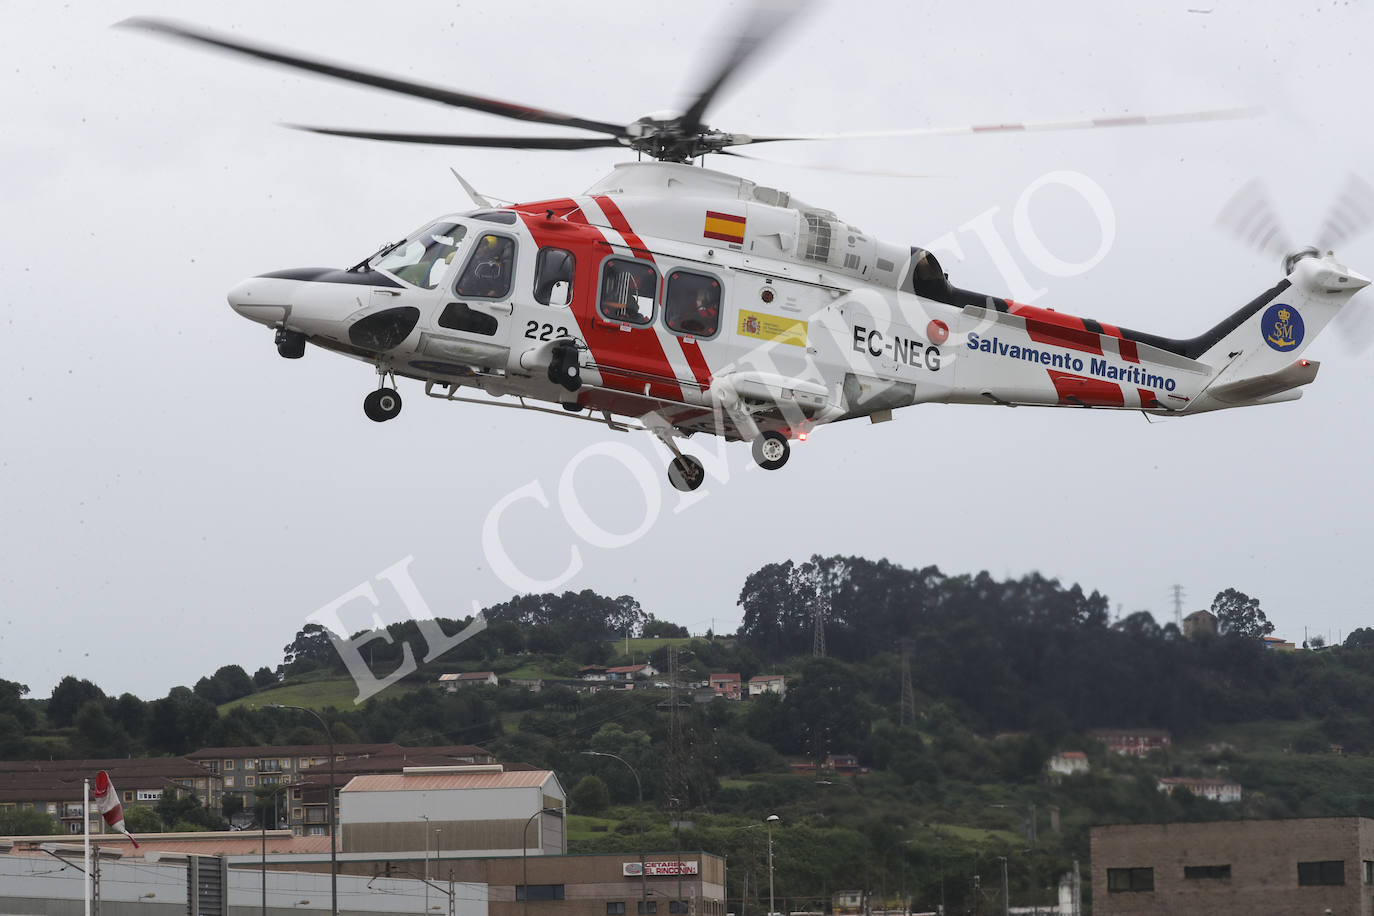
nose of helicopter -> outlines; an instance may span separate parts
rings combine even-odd
[[[237,284],[227,294],[228,303],[235,312],[250,320],[271,326],[284,321],[290,310],[290,291],[282,281],[264,277],[252,277]]]

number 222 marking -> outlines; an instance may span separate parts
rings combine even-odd
[[[564,337],[569,336],[566,328],[562,326],[555,327],[546,322],[541,326],[537,321],[528,320],[524,336],[529,339],[548,340],[553,336]]]

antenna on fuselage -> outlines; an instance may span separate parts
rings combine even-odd
[[[495,205],[487,198],[478,192],[459,174],[455,168],[450,167],[451,172],[471,199],[477,206],[485,208],[493,208]]]

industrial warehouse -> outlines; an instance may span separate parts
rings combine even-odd
[[[195,916],[254,912],[280,915],[309,911],[361,914],[424,912],[464,916],[603,916],[626,913],[695,916],[724,916],[725,861],[716,855],[685,851],[590,855],[567,855],[566,795],[553,771],[506,768],[498,765],[406,767],[400,773],[354,776],[338,793],[339,845],[332,849],[329,836],[296,836],[289,830],[163,834],[133,839],[110,834],[96,836],[91,880],[95,911],[104,916],[185,912]],[[84,913],[81,838],[31,837],[8,840],[0,857],[0,913],[67,916]]]

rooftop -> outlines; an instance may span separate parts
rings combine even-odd
[[[427,791],[465,789],[539,788],[555,778],[553,772],[548,770],[520,770],[496,773],[480,772],[412,773],[367,775],[356,776],[342,788],[340,792],[385,791]]]

